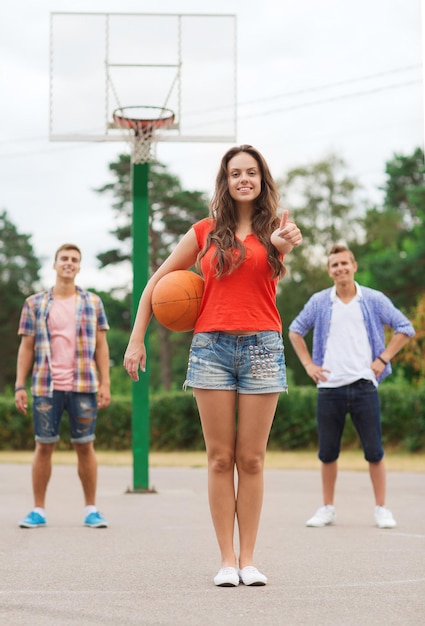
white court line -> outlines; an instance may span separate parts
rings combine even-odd
[[[379,587],[399,585],[404,585],[424,583],[425,582],[425,578],[418,578],[416,579],[395,580],[381,581],[367,581],[359,583],[358,582],[348,583],[334,583],[327,585],[322,585],[312,584],[311,586],[312,590],[321,589],[341,589]],[[309,585],[295,585],[285,584],[284,587],[287,591],[294,588],[301,588],[305,589]],[[275,589],[277,585],[273,585],[273,589]]]
[[[370,587],[379,587],[425,583],[425,578],[416,578],[412,579],[406,579],[382,581],[370,581],[347,583],[335,583],[323,585],[318,585],[315,583],[311,585],[304,584],[300,585],[293,585],[285,583],[281,588],[287,591],[299,588],[305,589],[310,586],[312,590],[323,589],[344,589]],[[82,596],[105,595],[110,595],[111,591],[91,590],[86,591],[82,590],[70,590],[68,588],[61,590],[50,591],[30,590],[0,590],[0,596],[16,595],[21,595],[26,596],[30,595],[47,596],[61,596],[78,595]],[[135,591],[118,590],[120,591],[114,591],[115,596],[134,596]],[[274,585],[269,585],[264,588],[267,591],[274,591],[280,587],[275,583]],[[199,593],[199,589],[186,590],[189,593]],[[203,591],[212,591],[210,589]]]
[[[104,591],[98,590],[85,591],[83,590],[71,590],[67,589],[51,591],[35,590],[24,590],[18,589],[16,590],[0,590],[0,596],[13,595],[29,595],[50,596],[61,595],[61,596],[73,594],[74,595],[94,595],[92,594],[101,595],[111,595],[111,590]],[[116,592],[114,590],[114,595],[123,595],[134,596],[135,591],[129,591],[121,590]]]
[[[327,585],[324,587],[353,587],[376,586],[396,585],[403,584],[414,584],[421,583],[425,582],[425,578],[416,578],[414,579],[388,580],[389,581],[371,581],[360,583],[351,583],[345,584],[343,583],[339,584]]]
[[[425,535],[417,534],[406,533],[398,532],[394,532],[394,531],[390,533],[384,531],[379,535],[398,536],[407,537],[412,538],[425,539]]]

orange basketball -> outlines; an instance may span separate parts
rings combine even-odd
[[[182,332],[193,330],[197,318],[199,313],[203,292],[204,282],[201,276],[191,271],[185,270],[178,270],[169,273],[162,277],[154,287],[152,295],[152,307],[154,315],[160,324],[173,331]]]

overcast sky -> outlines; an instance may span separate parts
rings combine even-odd
[[[112,1],[17,0],[5,6],[0,24],[0,210],[6,209],[19,232],[31,235],[35,253],[43,259],[43,286],[53,283],[52,256],[57,246],[66,241],[76,242],[83,250],[83,264],[79,282],[84,287],[108,288],[130,280],[131,276],[110,269],[99,270],[95,255],[116,244],[109,231],[115,226],[109,198],[97,195],[93,189],[111,181],[107,166],[120,152],[129,151],[126,143],[54,143],[49,141],[49,54],[50,12],[66,12],[221,13],[237,15],[237,143],[251,143],[263,153],[276,179],[293,166],[308,164],[333,152],[345,159],[350,172],[363,185],[365,196],[378,200],[386,162],[396,153],[409,153],[423,143],[422,17],[420,0],[310,0],[216,1],[212,4],[196,0],[128,0]],[[160,142],[156,154],[182,182],[186,188],[211,193],[220,158],[232,144]],[[210,83],[205,71],[199,78],[200,89]],[[73,111],[79,104],[70,102]]]

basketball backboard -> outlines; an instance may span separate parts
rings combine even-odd
[[[156,133],[156,141],[213,142],[234,142],[236,138],[236,15],[194,14],[86,13],[51,12],[50,47],[50,102],[49,133],[51,141],[123,141],[123,132],[112,124],[114,111],[123,107],[163,107],[174,112],[174,122],[172,126]]]

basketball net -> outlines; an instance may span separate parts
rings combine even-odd
[[[136,128],[132,131],[128,131],[128,142],[131,148],[131,163],[138,164],[147,163],[156,161],[156,152],[157,142],[155,139],[155,133],[156,129],[153,121],[140,128]]]
[[[166,108],[168,101],[177,78],[175,78],[169,92],[165,103],[162,107],[152,106],[132,106],[122,107],[115,87],[108,72],[107,79],[117,102],[118,108],[113,113],[113,123],[111,127],[123,130],[124,138],[130,145],[131,149],[131,162],[134,164],[142,164],[156,161],[156,148],[158,141],[158,131],[166,129],[174,128],[175,116],[172,110]]]
[[[152,162],[156,160],[156,147],[158,140],[158,131],[174,127],[174,121],[175,117],[173,111],[163,107],[129,106],[116,109],[113,113],[113,123],[112,127],[122,130],[125,140],[131,145],[131,163],[138,164]]]

